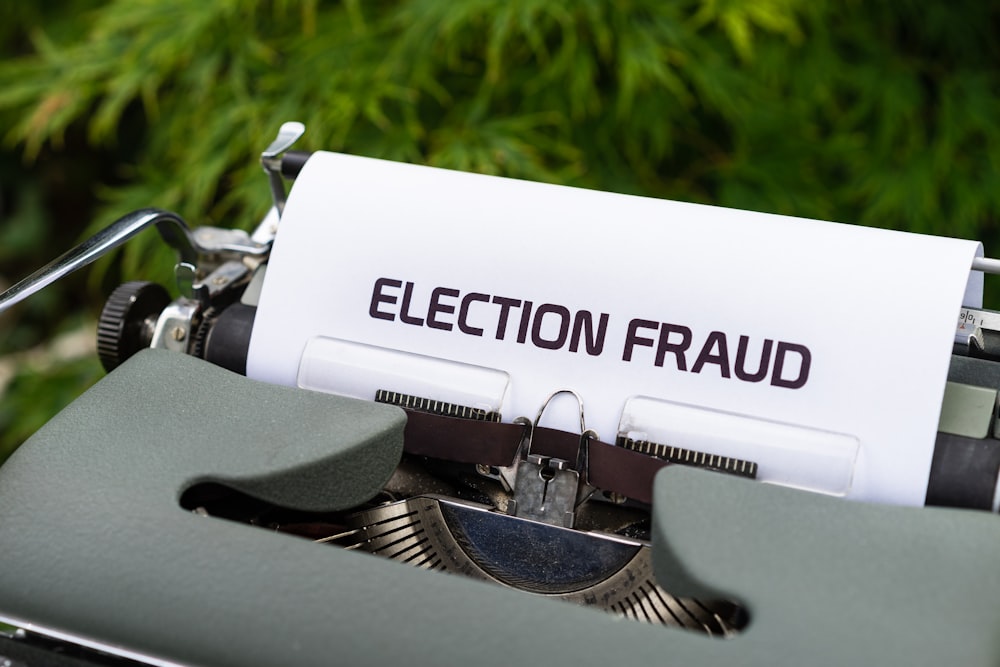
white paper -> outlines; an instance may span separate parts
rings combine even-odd
[[[613,442],[627,398],[645,396],[854,437],[861,443],[849,497],[902,504],[923,504],[954,332],[978,243],[497,178],[321,152],[307,162],[288,199],[273,251],[252,336],[247,368],[249,377],[294,386],[303,350],[312,337],[323,336],[505,371],[511,377],[502,412],[504,421],[535,414],[553,390],[574,389],[584,400],[587,426]],[[541,423],[572,431],[580,428],[575,402],[547,412]],[[767,339],[771,341],[770,366],[760,382],[736,377],[740,336],[745,336],[744,378],[754,375]],[[655,363],[662,332],[667,346],[680,346],[689,331],[688,349],[677,353],[664,349],[661,367]],[[595,333],[606,318],[603,341],[588,340],[585,311]],[[533,307],[520,343],[521,317],[527,300]],[[780,346],[785,364],[776,378],[774,366]],[[427,318],[435,288],[438,307]],[[800,372],[807,351],[808,374]],[[499,327],[506,307],[506,328]]]

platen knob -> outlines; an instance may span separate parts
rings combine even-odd
[[[155,283],[143,281],[133,281],[122,284],[111,293],[100,315],[97,330],[97,346],[99,358],[108,373],[141,349],[149,347],[158,317],[171,300],[165,288]]]

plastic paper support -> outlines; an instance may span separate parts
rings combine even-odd
[[[301,358],[297,379],[298,387],[316,391],[372,400],[378,390],[387,390],[417,397],[485,410],[489,412],[500,412],[509,382],[509,375],[504,371],[350,341],[326,337],[314,337],[308,341]]]
[[[850,435],[820,430],[648,397],[633,397],[626,402],[619,428],[619,435],[660,444],[756,462],[758,466],[757,479],[764,482],[836,496],[844,496],[850,490],[860,446],[859,439]]]

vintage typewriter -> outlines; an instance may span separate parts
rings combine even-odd
[[[98,322],[98,349],[108,375],[29,440],[0,471],[0,665],[68,664],[239,665],[310,664],[730,664],[995,663],[1000,657],[1000,567],[998,392],[1000,388],[1000,313],[962,309],[926,494],[927,509],[862,503],[770,485],[766,461],[660,441],[634,425],[602,437],[588,429],[583,401],[570,387],[556,387],[533,415],[500,415],[495,403],[421,394],[379,379],[362,401],[326,391],[327,374],[290,388],[246,379],[247,355],[271,250],[286,202],[286,184],[298,176],[311,155],[290,150],[305,128],[287,122],[261,157],[275,205],[255,232],[189,226],[173,213],[149,208],[126,216],[0,296],[0,309],[9,306],[154,226],[179,255],[176,298],[154,282],[128,282],[112,292]],[[387,280],[372,298],[372,317],[389,311],[404,285]],[[545,414],[556,404],[580,418],[578,430],[546,427]],[[439,375],[441,368],[390,356],[378,372],[404,364],[414,377]],[[996,261],[977,258],[972,268],[996,273]]]

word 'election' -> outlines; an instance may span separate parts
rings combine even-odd
[[[372,318],[447,331],[457,331],[467,335],[505,340],[510,335],[519,343],[552,350],[566,349],[570,352],[599,356],[604,352],[610,318],[608,313],[595,314],[588,310],[571,311],[565,306],[475,292],[464,293],[454,288],[434,287],[425,306],[414,305],[414,282],[379,277],[374,284],[369,309]],[[621,355],[622,361],[651,360],[654,366],[663,367],[669,358],[679,371],[700,373],[708,366],[714,367],[722,378],[734,378],[748,382],[759,382],[768,377],[772,386],[796,389],[806,385],[811,364],[811,351],[804,345],[767,339],[751,347],[750,336],[739,335],[734,347],[730,336],[720,331],[712,331],[702,338],[696,336],[688,326],[633,317],[628,323]],[[730,354],[735,346],[735,358]]]

